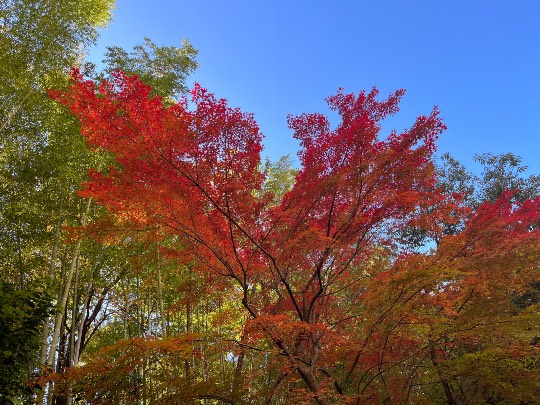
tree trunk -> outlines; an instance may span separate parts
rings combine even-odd
[[[329,400],[324,396],[326,395],[321,394],[312,368],[306,365],[300,365],[296,367],[298,371],[303,380],[311,392],[314,394],[315,400],[319,405],[330,405]]]
[[[79,239],[75,247],[70,268],[66,277],[61,301],[58,306],[55,321],[55,325],[48,358],[47,359],[47,365],[51,366],[54,360],[54,354],[56,346],[57,345],[61,327],[63,315],[66,307],[72,280],[77,264],[80,251],[81,241]],[[81,220],[81,225],[85,227],[92,201],[90,198],[87,203],[86,208]]]
[[[158,298],[160,315],[162,332],[162,337],[165,338],[167,337],[167,324],[165,315],[164,311],[163,296],[162,288],[161,271],[161,265],[159,262],[157,271],[158,275]]]
[[[48,287],[52,286],[54,279],[55,264],[58,250],[58,246],[61,223],[59,220],[56,227],[54,239],[53,244],[53,248],[49,265],[49,275],[47,283]],[[43,324],[41,338],[40,357],[39,359],[41,367],[45,365],[47,357],[47,350],[48,344],[49,330],[50,316],[48,316]]]
[[[430,357],[439,377],[445,393],[446,399],[448,405],[457,405],[457,404],[453,396],[451,388],[449,384],[445,379],[441,372],[437,358],[437,355],[433,346],[431,347],[430,353]]]
[[[191,297],[188,297],[186,304],[186,333],[190,335],[192,328],[192,314]],[[189,385],[191,375],[190,374],[190,361],[187,357],[184,363],[185,363],[185,371],[186,379]],[[191,266],[188,266],[188,279],[191,283],[192,275],[192,270]]]
[[[78,366],[79,360],[81,354],[84,337],[86,333],[85,332],[86,312],[90,304],[91,296],[90,296],[92,288],[93,278],[93,272],[92,272],[86,295],[84,299],[84,303],[81,312],[81,316],[80,321],[78,326],[77,339],[74,354],[74,362],[73,366]]]
[[[128,339],[129,334],[128,331],[129,324],[128,323],[129,309],[130,307],[129,302],[130,288],[129,281],[127,281],[127,289],[124,302],[124,306],[125,308],[123,312],[123,338],[124,340]]]
[[[232,393],[231,402],[236,403],[238,399],[242,383],[243,365],[244,365],[245,349],[243,344],[247,343],[247,329],[245,325],[244,327],[241,339],[241,346],[240,351],[235,369],[232,389]]]

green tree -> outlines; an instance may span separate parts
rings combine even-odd
[[[65,205],[61,198],[67,198],[66,191],[59,193],[66,181],[74,185],[81,180],[77,166],[85,156],[81,151],[84,143],[77,134],[77,125],[50,100],[46,92],[47,88],[66,87],[68,69],[77,64],[85,50],[97,38],[97,29],[108,22],[114,0],[86,0],[78,2],[69,2],[58,0],[16,0],[3,2],[0,6],[0,75],[3,79],[0,84],[0,174],[1,184],[0,217],[1,225],[0,232],[1,244],[0,257],[5,265],[4,271],[11,280],[17,279],[22,284],[39,276],[32,271],[48,261],[44,254],[35,254],[37,244],[40,252],[44,250],[44,244],[53,239],[56,216],[60,206]]]
[[[115,0],[84,0],[76,2],[57,0],[7,0],[0,4],[0,74],[3,79],[0,85],[1,102],[0,107],[1,124],[0,134],[4,143],[7,137],[13,139],[14,133],[28,138],[29,132],[38,135],[44,123],[44,119],[53,107],[45,108],[45,104],[52,106],[45,93],[46,88],[55,87],[66,80],[67,69],[77,64],[85,50],[97,38],[97,29],[108,23]]]
[[[512,153],[496,155],[489,153],[478,154],[474,156],[475,161],[481,165],[481,173],[478,175],[469,170],[449,153],[444,153],[436,164],[437,184],[446,194],[453,195],[458,206],[466,210],[476,210],[483,202],[496,202],[505,191],[509,190],[513,192],[514,201],[520,204],[529,199],[535,198],[540,195],[540,176],[535,174],[525,175],[529,167],[522,164],[522,159]],[[430,245],[432,240],[421,227],[412,227],[404,231],[402,236],[403,242],[413,250],[418,250]],[[444,224],[444,233],[454,235],[463,230],[464,221]]]
[[[515,191],[514,199],[520,203],[540,195],[540,176],[536,174],[525,175],[529,167],[523,165],[521,157],[509,152],[503,154],[495,155],[488,153],[474,155],[474,160],[481,165],[482,171],[479,176],[466,169],[459,161],[448,154],[443,155],[437,168],[438,184],[447,192],[456,192],[464,194],[466,202],[475,207],[486,201],[495,202],[506,190]]]
[[[75,364],[91,338],[110,315],[108,300],[115,287],[128,273],[130,265],[128,250],[108,248],[97,241],[83,240],[83,235],[66,231],[99,218],[105,212],[77,194],[79,184],[87,178],[87,170],[92,167],[97,168],[105,157],[90,150],[80,135],[78,124],[47,95],[47,88],[67,88],[69,68],[81,65],[86,49],[96,41],[98,29],[109,22],[114,0],[85,0],[78,2],[55,0],[18,0],[1,2],[0,9],[0,73],[3,79],[0,85],[0,260],[3,264],[1,277],[19,289],[27,288],[35,282],[43,286],[49,286],[58,303],[54,320],[43,324],[40,363],[56,369]],[[185,77],[198,66],[195,61],[196,52],[186,39],[181,47],[160,47],[147,39],[145,45],[138,45],[131,54],[113,46],[107,53],[105,70],[94,77],[104,77],[119,67],[130,68],[132,73],[140,75],[157,87],[165,98],[173,98],[185,89]],[[126,55],[128,61],[122,62],[121,55]]]
[[[449,154],[445,153],[441,157],[437,166],[437,179],[439,187],[442,187],[445,192],[450,193],[458,193],[463,194],[467,203],[472,203],[474,200],[475,187],[478,181],[478,178],[467,170],[463,165]]]
[[[198,66],[195,58],[198,53],[188,40],[184,39],[180,47],[172,46],[158,46],[150,38],[144,38],[144,43],[136,45],[130,53],[118,46],[111,46],[107,48],[104,61],[106,65],[100,77],[110,76],[115,70],[120,70],[130,75],[134,74],[152,87],[152,95],[159,95],[167,100],[172,101],[188,91],[185,81],[188,75],[194,71]]]
[[[15,288],[12,284],[2,281],[0,287],[0,403],[15,403],[32,392],[27,385],[28,371],[36,361],[42,322],[51,310],[51,298],[47,292],[36,286],[28,287],[24,290]]]
[[[535,198],[540,195],[540,176],[535,174],[524,176],[529,167],[522,164],[522,158],[511,153],[496,155],[486,153],[484,154],[475,155],[475,160],[483,166],[483,171],[481,175],[479,185],[476,192],[478,201],[496,201],[505,190],[509,190],[516,191],[514,198],[521,203],[529,199]]]
[[[293,188],[298,170],[294,168],[293,161],[289,153],[288,155],[282,156],[278,161],[272,162],[268,157],[265,161],[262,171],[265,175],[265,181],[262,188],[262,193],[271,193],[273,196],[273,200],[275,204],[280,203],[284,195]]]

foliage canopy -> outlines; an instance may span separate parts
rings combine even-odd
[[[504,192],[495,200],[480,204],[472,214],[459,193],[447,194],[437,185],[433,160],[436,137],[445,129],[435,108],[428,116],[419,116],[409,130],[382,138],[380,121],[398,111],[401,90],[378,102],[376,89],[356,95],[341,91],[328,99],[329,106],[341,115],[341,122],[335,130],[321,113],[289,117],[289,125],[301,143],[300,167],[293,187],[278,200],[270,187],[266,192],[260,159],[262,136],[252,116],[230,107],[196,84],[191,94],[191,106],[185,99],[171,106],[163,105],[161,98],[151,96],[151,88],[134,77],[118,73],[98,87],[75,72],[70,90],[53,94],[79,118],[83,133],[92,148],[110,151],[118,161],[104,173],[93,171],[83,193],[109,208],[108,229],[138,229],[155,243],[173,238],[179,243],[161,248],[163,256],[189,266],[218,291],[227,292],[248,314],[241,346],[266,354],[269,381],[259,393],[269,404],[290,388],[302,393],[297,403],[461,403],[490,402],[532,403],[539,379],[536,365],[535,337],[539,323],[534,305],[520,310],[511,300],[538,278],[540,198],[516,203],[511,192]],[[399,236],[416,226],[439,243],[427,253],[412,252]],[[238,400],[234,382],[226,397],[232,402]],[[452,235],[446,231],[451,224],[464,226]],[[500,359],[494,374],[493,359]],[[472,370],[472,361],[481,365]]]

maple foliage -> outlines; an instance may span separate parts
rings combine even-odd
[[[534,280],[539,254],[539,199],[516,205],[507,193],[494,203],[485,203],[470,217],[457,201],[460,195],[449,196],[436,187],[433,160],[436,138],[445,128],[436,109],[426,116],[419,116],[409,130],[381,137],[381,121],[397,112],[402,90],[379,102],[377,89],[355,95],[341,91],[327,99],[330,108],[338,112],[342,122],[334,129],[322,114],[305,114],[287,119],[302,147],[299,155],[301,166],[293,187],[276,206],[273,194],[263,192],[265,178],[259,167],[263,138],[252,116],[233,108],[196,84],[189,99],[166,108],[158,97],[149,97],[151,89],[136,78],[119,73],[99,87],[74,72],[70,91],[52,93],[79,118],[83,134],[92,148],[108,150],[118,162],[104,173],[94,171],[82,194],[108,207],[115,227],[144,230],[152,240],[174,236],[183,248],[162,250],[164,254],[182,263],[192,263],[195,270],[218,288],[230,288],[249,316],[244,345],[274,356],[272,379],[265,392],[267,404],[288,381],[303,392],[303,401],[320,403],[419,403],[433,401],[453,403],[508,397],[508,392],[486,383],[480,391],[472,389],[493,377],[481,368],[471,377],[468,355],[480,359],[494,352],[514,359],[511,367],[504,367],[510,381],[520,373],[538,381],[538,370],[525,365],[534,355],[529,340],[535,331],[524,328],[539,315],[532,309],[518,311],[511,299]],[[439,242],[437,248],[423,254],[410,253],[398,236],[417,225]],[[465,221],[464,231],[456,235],[444,236],[445,225]],[[523,402],[537,385],[521,384]]]
[[[193,373],[183,378],[179,376],[184,370],[186,362],[211,362],[217,351],[201,336],[194,334],[187,334],[179,338],[158,339],[152,338],[138,338],[120,341],[99,351],[92,363],[76,368],[70,368],[64,373],[58,373],[36,379],[35,384],[42,380],[55,382],[56,393],[71,392],[79,400],[84,400],[94,404],[117,404],[132,403],[144,397],[153,398],[152,403],[168,404],[173,403],[196,403],[201,399],[209,399],[220,400],[224,390],[219,388],[224,382],[212,377],[201,383],[199,377]],[[146,385],[144,379],[154,382]]]

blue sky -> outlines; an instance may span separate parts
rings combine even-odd
[[[409,126],[417,115],[428,114],[435,104],[439,107],[448,129],[439,140],[439,153],[448,152],[473,170],[473,154],[486,152],[497,153],[512,152],[520,156],[533,174],[540,172],[540,1],[456,0],[287,1],[277,0],[258,1],[158,0],[118,0],[113,20],[90,53],[91,60],[101,60],[106,46],[117,45],[130,49],[146,36],[160,45],[178,45],[186,37],[199,52],[200,68],[191,78],[221,97],[227,98],[231,105],[253,113],[265,136],[265,154],[273,159],[289,153],[295,154],[298,146],[286,124],[287,113],[329,112],[324,99],[342,87],[349,93],[377,86],[382,97],[401,87],[407,90],[399,113],[384,126],[401,130]]]

